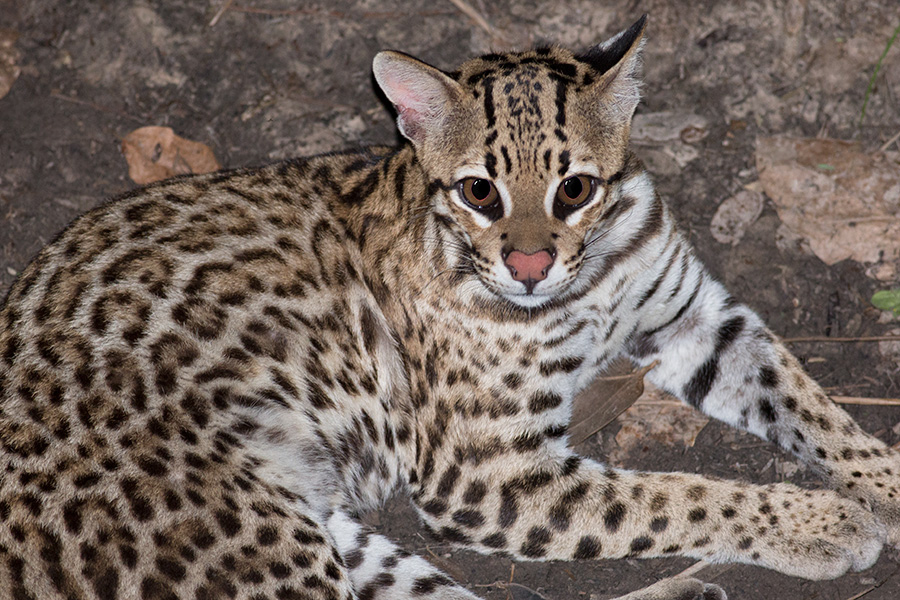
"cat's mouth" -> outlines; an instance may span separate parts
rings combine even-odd
[[[521,307],[531,308],[540,306],[549,302],[558,296],[568,287],[568,283],[560,282],[548,282],[543,281],[530,284],[526,282],[514,282],[499,287],[487,286],[491,292],[509,302]]]

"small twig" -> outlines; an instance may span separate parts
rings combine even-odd
[[[891,47],[900,33],[900,25],[898,25],[894,31],[884,50],[876,63],[873,73],[869,81],[860,115],[858,126],[861,126],[864,119],[867,106],[869,100],[878,74],[882,66],[884,60]]]
[[[96,103],[67,96],[57,92],[51,92],[50,96],[57,99],[89,107],[101,112],[118,115],[118,116],[129,119],[138,123],[142,123],[146,122],[142,119],[121,111],[102,105],[96,104]]]
[[[875,406],[900,406],[900,399],[892,398],[875,398],[859,397],[837,396],[831,396],[831,398],[835,403],[844,404]]]
[[[900,336],[871,336],[849,337],[810,336],[805,337],[781,338],[783,343],[827,342],[839,342],[843,343],[864,342],[894,341],[900,342]]]
[[[857,600],[867,595],[871,592],[879,588],[897,573],[897,569],[896,569],[879,582],[873,585],[859,593],[847,599],[849,600]]]
[[[421,17],[438,16],[445,16],[455,14],[453,11],[445,10],[420,11],[415,13],[391,11],[369,11],[361,13],[334,10],[310,9],[269,9],[237,5],[230,8],[231,12],[237,12],[268,16],[323,16],[341,19],[391,19],[399,17],[417,16]]]
[[[486,32],[493,38],[499,37],[496,32],[496,31],[478,11],[467,2],[464,0],[449,0],[450,3],[475,22],[475,24]]]
[[[225,0],[225,1],[208,25],[210,27],[214,27],[223,15],[229,8],[232,4],[234,0]]]
[[[863,597],[878,588],[876,587],[878,586],[872,586],[867,589],[849,598],[848,600],[858,600],[858,599]]]
[[[879,148],[879,152],[883,152],[887,151],[890,146],[896,141],[900,140],[900,130],[895,135]]]

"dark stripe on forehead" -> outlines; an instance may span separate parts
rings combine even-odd
[[[563,150],[565,151],[560,152],[559,159],[560,167],[559,165],[558,174],[561,176],[568,172],[570,165],[570,154],[568,150]]]
[[[565,126],[566,120],[566,100],[568,83],[559,79],[557,82],[556,97],[555,101],[557,110],[556,121],[559,127]]]
[[[485,167],[491,179],[496,179],[497,175],[496,167],[497,161],[496,156],[492,153],[488,152],[485,157]]]
[[[501,152],[504,162],[504,167],[507,174],[511,173],[512,167],[511,161],[506,145],[501,146]]]
[[[488,129],[493,128],[496,124],[494,100],[493,99],[493,86],[495,79],[492,77],[486,77],[483,82],[484,90],[485,88],[484,105],[485,114],[487,121],[487,125]]]

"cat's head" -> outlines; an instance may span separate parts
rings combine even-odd
[[[486,294],[501,297],[520,306],[539,306],[571,290],[591,253],[586,251],[612,201],[613,190],[625,165],[632,116],[639,99],[638,66],[645,21],[644,16],[630,28],[579,56],[561,48],[547,48],[518,53],[487,55],[464,63],[458,70],[448,75],[407,55],[395,52],[381,52],[374,60],[374,77],[397,110],[399,129],[414,144],[417,157],[435,191],[432,205],[449,268],[476,275]]]

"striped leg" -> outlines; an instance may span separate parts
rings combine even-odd
[[[647,376],[657,385],[711,416],[778,444],[818,470],[837,491],[856,500],[874,512],[887,527],[889,540],[900,543],[900,455],[879,440],[864,433],[848,414],[832,402],[821,389],[803,370],[800,364],[763,324],[760,318],[747,307],[734,302],[721,285],[710,277],[696,259],[688,254],[685,280],[673,297],[663,284],[646,304],[642,326],[632,338],[629,353],[642,364],[659,363]]]
[[[349,572],[351,581],[358,597],[365,600],[390,599],[477,600],[476,596],[464,589],[423,558],[413,555],[398,547],[384,536],[368,532],[360,524],[341,511],[337,511],[327,520],[327,527],[333,538]]]

